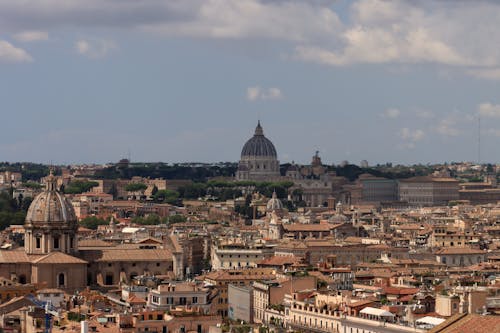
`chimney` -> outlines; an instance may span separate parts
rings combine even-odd
[[[88,322],[86,321],[81,321],[81,333],[88,333]]]

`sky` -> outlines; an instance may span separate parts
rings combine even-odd
[[[499,163],[498,147],[500,143],[500,2],[481,0],[447,0],[421,1],[399,0],[162,0],[0,0],[0,161],[18,161],[60,164],[113,162],[130,155],[132,161],[159,162],[203,162],[238,161],[243,144],[252,136],[259,118],[266,135],[275,145],[281,162],[308,163],[317,149],[325,164],[337,164],[345,160],[355,164],[366,159],[370,165],[389,162],[405,164],[462,161]]]

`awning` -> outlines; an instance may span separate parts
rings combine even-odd
[[[416,320],[416,323],[419,324],[425,324],[429,325],[436,326],[444,322],[445,320],[445,319],[429,316],[427,316]]]
[[[377,308],[370,307],[366,307],[359,312],[360,314],[364,314],[382,317],[394,317],[394,313],[393,315],[391,312]]]

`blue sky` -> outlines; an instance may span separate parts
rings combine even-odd
[[[27,0],[0,0],[0,160],[63,163],[98,163],[118,160],[131,152],[132,160],[173,162],[192,161],[237,161],[244,142],[252,135],[257,119],[261,120],[265,133],[275,143],[281,162],[309,162],[315,150],[319,150],[324,162],[329,164],[347,160],[356,164],[365,159],[371,163],[427,163],[450,161],[477,161],[478,116],[481,116],[481,161],[497,163],[500,138],[500,4],[494,1],[394,1],[372,0],[342,1],[318,0],[198,0],[169,1],[97,0],[41,0],[34,3]]]

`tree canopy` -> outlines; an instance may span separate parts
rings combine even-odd
[[[134,192],[143,191],[147,189],[147,185],[143,183],[130,183],[125,186],[125,190],[130,192]]]
[[[93,181],[78,180],[74,180],[70,182],[69,181],[68,185],[63,188],[63,192],[67,194],[80,194],[86,192],[87,192],[94,187],[99,185],[97,182]]]

